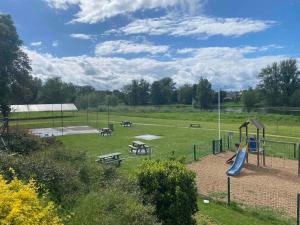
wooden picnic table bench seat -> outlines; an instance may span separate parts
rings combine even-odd
[[[130,153],[131,152],[134,150],[137,150],[138,148],[137,147],[132,145],[128,145]]]

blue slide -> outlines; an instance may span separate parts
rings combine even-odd
[[[227,174],[229,176],[235,176],[239,174],[244,164],[247,154],[247,151],[245,146],[242,150],[239,150],[237,154],[234,162],[230,168],[228,169]]]

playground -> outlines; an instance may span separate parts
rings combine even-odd
[[[291,217],[299,217],[297,210],[299,206],[299,200],[297,200],[297,196],[300,191],[300,179],[299,175],[300,169],[300,160],[295,160],[300,151],[299,144],[290,142],[276,141],[266,139],[266,127],[262,123],[255,119],[251,119],[242,123],[239,127],[239,138],[233,147],[230,141],[232,138],[232,133],[228,133],[227,144],[227,151],[224,151],[224,144],[222,139],[213,140],[212,151],[213,154],[209,155],[190,165],[188,167],[196,173],[198,190],[202,195],[225,202],[229,204],[233,201],[243,206],[260,207],[273,209],[283,215]],[[266,143],[288,144],[293,145],[294,151],[294,160],[283,157],[275,157],[268,153],[267,147],[271,147]],[[249,134],[249,125],[254,127],[257,132]]]
[[[297,204],[295,200],[298,192],[300,192],[300,179],[297,173],[298,169],[298,161],[274,157],[266,156],[266,167],[258,167],[256,164],[256,156],[252,154],[249,156],[249,160],[248,164],[245,164],[239,176],[231,177],[231,197],[233,201],[248,206],[252,206],[256,207],[260,206],[265,207],[269,207],[284,212],[287,216],[295,217]],[[233,152],[225,152],[217,155],[210,155],[203,158],[199,161],[191,164],[187,166],[197,174],[197,181],[198,191],[202,194],[223,201],[227,201],[227,177],[226,172],[229,166],[226,162],[227,159],[232,156]]]

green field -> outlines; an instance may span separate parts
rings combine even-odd
[[[185,162],[189,163],[193,161],[193,145],[197,144],[197,157],[200,158],[212,152],[211,147],[211,140],[218,138],[217,121],[217,117],[216,113],[206,112],[148,112],[144,113],[132,112],[112,112],[110,116],[110,122],[114,124],[115,129],[112,136],[104,137],[94,134],[62,136],[57,138],[71,151],[82,151],[86,152],[92,163],[98,155],[115,152],[121,152],[124,159],[121,166],[118,171],[126,176],[134,175],[134,171],[144,158],[148,158],[151,156],[139,156],[129,153],[128,146],[134,140],[136,140],[135,136],[145,134],[160,135],[161,139],[149,141],[143,141],[153,149],[151,159],[168,159],[172,157],[179,159],[185,158]],[[224,113],[222,116],[222,122],[221,127],[222,133],[222,137],[226,136],[228,131],[234,131],[234,141],[238,141],[238,127],[244,121],[250,118],[257,118],[266,125],[266,135],[268,139],[277,140],[283,140],[293,142],[300,142],[300,121],[298,117],[291,116],[264,114],[265,115],[242,113]],[[270,215],[266,215],[259,211],[253,212],[231,208],[219,204],[213,203],[205,206],[199,198],[200,214],[208,217],[217,224],[288,224]],[[29,128],[60,127],[61,125],[60,113],[54,113],[55,119],[41,117],[51,117],[51,113],[38,113],[40,114],[22,115],[13,115],[13,118],[26,118],[23,120],[10,122],[18,127]],[[97,128],[107,127],[107,114],[104,112],[98,114],[91,112],[88,114],[84,112],[78,113],[64,113],[64,126],[87,125]],[[267,154],[272,155],[284,155],[289,158],[293,158],[293,146],[280,144],[269,147]],[[134,126],[130,128],[121,127],[118,123],[123,120],[129,120],[133,122]],[[190,123],[196,123],[201,125],[201,128],[188,128]],[[255,132],[254,128],[250,128],[250,133]]]

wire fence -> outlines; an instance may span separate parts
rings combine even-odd
[[[202,177],[198,184],[198,190],[200,194],[208,197],[211,199],[229,204],[234,203],[243,208],[252,208],[270,210],[279,215],[282,215],[293,220],[299,220],[299,207],[300,201],[298,195],[300,191],[299,187],[297,188],[285,188],[279,185],[267,183],[267,182],[263,185],[242,181],[237,178],[224,177],[224,179],[216,179],[212,176],[206,178]]]

